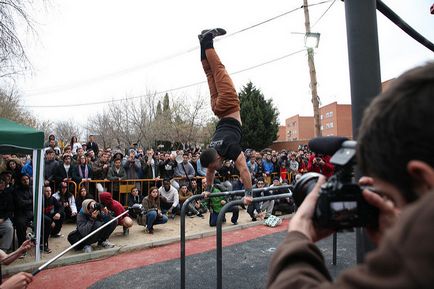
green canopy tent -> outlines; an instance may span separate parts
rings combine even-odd
[[[11,121],[6,119],[0,118],[0,154],[21,153],[33,154],[33,193],[34,215],[34,220],[36,235],[36,248],[39,248],[41,237],[42,204],[43,165],[42,156],[42,152],[44,141],[44,133],[23,125]],[[40,261],[40,250],[36,250],[36,261]]]

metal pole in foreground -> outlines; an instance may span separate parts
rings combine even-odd
[[[333,235],[333,249],[332,264],[335,265],[336,265],[337,261],[337,235],[336,231]]]
[[[42,265],[31,274],[34,276],[44,269],[63,255],[93,235],[118,219],[128,213],[129,210],[126,210],[126,211],[111,220],[100,227],[83,238],[66,249],[48,261]]]
[[[181,234],[180,240],[181,262],[181,289],[185,289],[186,281],[186,255],[185,244],[186,240],[185,233],[185,217],[187,210],[188,206],[192,201],[197,200],[204,198],[203,195],[194,195],[188,199],[184,202],[181,208],[180,219],[181,217],[180,226],[180,236]],[[237,190],[233,191],[230,191],[218,193],[213,193],[210,197],[230,196],[239,195],[241,196],[244,195],[245,190]],[[274,188],[267,187],[265,188],[257,188],[252,190],[252,192],[255,192],[272,190]],[[278,189],[288,189],[292,186],[288,185],[283,186],[279,186]]]
[[[225,214],[228,210],[234,206],[238,206],[243,204],[243,200],[236,200],[225,204],[219,213],[216,226],[217,230],[216,236],[217,256],[217,288],[222,289],[222,232],[222,227],[223,219],[225,218]],[[279,199],[288,198],[292,197],[292,193],[286,193],[284,194],[274,195],[262,197],[254,198],[252,203],[265,201]],[[277,188],[282,188],[281,186]]]
[[[376,0],[345,0],[345,8],[349,65],[351,91],[352,117],[353,139],[357,139],[359,128],[364,110],[376,95],[378,95],[381,89],[381,81],[379,51],[376,11]],[[373,246],[367,237],[363,229],[356,228],[357,260],[358,263],[362,262],[366,252],[373,249]],[[360,172],[356,172],[356,177],[360,178]]]
[[[185,250],[185,218],[186,212],[190,203],[196,200],[202,199],[204,195],[194,195],[188,199],[184,202],[181,208],[180,219],[181,217],[180,224],[181,235],[180,239],[181,263],[181,289],[185,289],[186,279],[185,281],[186,276],[185,271],[186,267],[186,263],[185,256],[186,255]]]

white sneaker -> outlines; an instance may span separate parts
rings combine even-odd
[[[99,244],[99,245],[104,248],[111,248],[115,247],[115,245],[107,240],[104,241]]]
[[[84,252],[87,253],[91,253],[93,250],[91,246],[89,245],[85,245],[83,249]]]

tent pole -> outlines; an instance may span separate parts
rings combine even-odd
[[[34,194],[33,199],[34,197],[34,220],[36,220],[36,227],[33,229],[36,230],[36,239],[35,260],[37,263],[41,258],[40,247],[42,227],[42,200],[43,198],[42,193],[43,173],[43,163],[41,159],[41,149],[33,150],[33,190]]]

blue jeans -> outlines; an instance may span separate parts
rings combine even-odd
[[[0,224],[0,249],[6,252],[8,250],[9,250],[12,244],[14,230],[13,225],[10,219],[6,218],[3,223]]]
[[[153,229],[153,226],[157,224],[163,224],[167,222],[168,221],[168,217],[165,215],[159,216],[157,219],[157,211],[153,210],[147,212],[147,219],[146,217],[147,227],[149,229]]]

